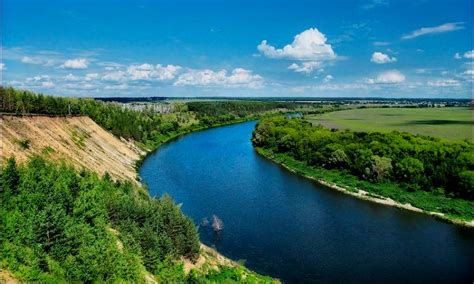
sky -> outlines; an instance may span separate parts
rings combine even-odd
[[[1,0],[1,61],[0,65],[2,85],[26,89],[53,95],[91,97],[120,96],[138,97],[147,96],[238,96],[303,97],[472,98],[474,74],[473,27],[473,0],[394,0],[272,1],[175,0],[171,1],[89,0],[79,1]]]

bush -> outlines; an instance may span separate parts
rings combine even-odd
[[[278,117],[265,119],[258,123],[253,133],[252,139],[254,146],[259,147],[279,153],[283,153],[312,166],[328,169],[338,169],[346,171],[362,179],[377,183],[389,181],[407,187],[412,190],[422,189],[431,192],[444,192],[447,196],[474,200],[473,187],[474,145],[468,141],[452,142],[436,138],[397,132],[385,133],[376,133],[357,132],[346,130],[330,130],[320,126],[316,127],[301,119]]]

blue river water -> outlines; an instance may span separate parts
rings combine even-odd
[[[182,203],[182,210],[198,224],[202,243],[215,247],[222,254],[235,260],[244,260],[247,267],[260,273],[276,277],[287,283],[318,282],[359,282],[474,283],[474,230],[445,223],[424,215],[359,200],[319,185],[307,179],[297,176],[260,156],[254,150],[250,141],[255,122],[247,122],[193,133],[164,145],[146,159],[139,172],[151,195],[159,196],[167,192],[178,203]],[[203,219],[210,220],[214,214],[223,221],[224,229],[217,235]]]

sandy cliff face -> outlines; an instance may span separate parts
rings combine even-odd
[[[117,138],[102,128],[89,118],[84,116],[78,117],[17,116],[0,115],[0,158],[3,162],[6,157],[15,156],[18,162],[22,162],[34,154],[40,154],[56,161],[64,161],[79,169],[84,168],[94,171],[102,175],[107,171],[113,178],[135,180],[137,174],[133,166],[142,153],[133,143]]]

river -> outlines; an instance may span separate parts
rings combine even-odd
[[[429,282],[472,283],[474,279],[474,231],[436,220],[431,217],[386,206],[363,201],[321,186],[307,179],[295,175],[260,156],[254,150],[250,141],[255,122],[249,122],[192,133],[166,144],[146,159],[139,172],[151,195],[159,196],[167,192],[178,203],[182,203],[182,210],[199,225],[200,238],[203,243],[214,247],[224,255],[235,260],[244,260],[247,267],[260,273],[279,278],[287,283],[324,281],[335,282]],[[218,235],[203,220],[211,221],[213,214],[223,220],[224,228]]]

